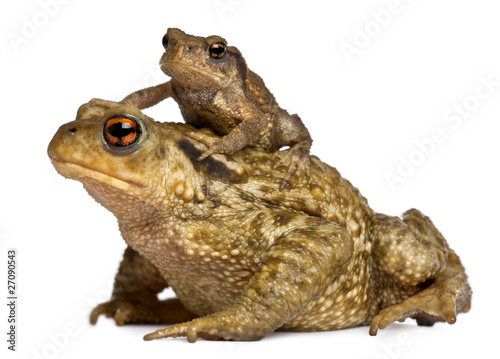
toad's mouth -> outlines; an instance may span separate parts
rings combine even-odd
[[[58,173],[64,177],[85,183],[89,179],[110,185],[115,188],[125,191],[129,191],[131,188],[144,187],[147,185],[130,180],[125,180],[95,169],[87,167],[83,165],[68,161],[57,159],[53,157],[50,157],[51,162]]]
[[[168,74],[170,72],[171,66],[178,67],[190,70],[198,73],[215,81],[220,82],[224,82],[228,81],[228,76],[215,74],[204,70],[201,68],[191,65],[176,61],[160,61],[160,66],[161,70]]]

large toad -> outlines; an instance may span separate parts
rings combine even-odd
[[[457,313],[470,309],[471,291],[460,260],[428,218],[413,208],[400,218],[374,213],[359,192],[333,168],[312,156],[310,177],[296,175],[291,189],[280,191],[280,184],[287,171],[286,166],[272,168],[286,153],[268,153],[258,148],[246,148],[230,156],[217,154],[199,162],[198,157],[207,147],[185,134],[190,131],[198,131],[187,125],[155,122],[141,113],[138,108],[90,103],[79,108],[76,120],[60,127],[49,146],[48,153],[57,171],[63,176],[81,181],[89,194],[117,217],[121,233],[128,246],[117,276],[111,300],[95,308],[90,318],[93,324],[101,314],[113,316],[118,324],[137,323],[164,323],[173,325],[145,336],[145,340],[184,336],[193,342],[198,337],[213,339],[256,340],[275,330],[306,331],[331,330],[371,324],[370,334],[374,335],[395,320],[413,317],[421,325],[431,325],[437,321],[455,322]],[[172,287],[178,298],[159,302],[156,295],[168,286]]]

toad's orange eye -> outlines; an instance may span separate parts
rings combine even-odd
[[[167,36],[168,35],[164,35],[164,37],[162,39],[162,44],[165,50],[167,48],[169,40]]]
[[[113,146],[118,147],[126,147],[131,145],[139,139],[141,132],[139,124],[133,119],[122,116],[113,117],[108,119],[104,127],[104,137],[107,143]]]
[[[215,59],[219,59],[223,58],[226,53],[226,45],[222,43],[215,43],[211,45],[210,44],[209,52],[210,56]]]

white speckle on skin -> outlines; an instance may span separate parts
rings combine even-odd
[[[229,253],[233,256],[237,256],[240,252],[238,249],[234,249]]]

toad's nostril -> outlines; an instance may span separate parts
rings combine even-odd
[[[71,128],[70,127],[69,132],[73,133],[77,132],[77,129],[75,128]]]

